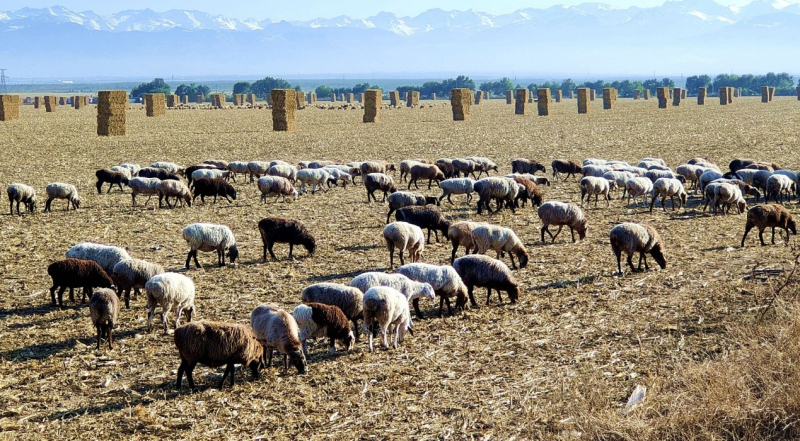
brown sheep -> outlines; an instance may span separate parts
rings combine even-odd
[[[56,305],[55,289],[60,288],[58,295],[58,306],[63,308],[63,294],[67,287],[70,289],[70,301],[74,301],[73,288],[83,288],[82,302],[86,300],[86,296],[90,294],[93,287],[109,288],[113,286],[113,281],[99,264],[93,261],[72,258],[68,258],[63,260],[57,261],[49,265],[47,271],[54,283],[50,289],[51,298],[53,305]]]
[[[106,336],[108,340],[109,349],[113,349],[113,335],[112,331],[115,325],[120,309],[120,300],[112,289],[102,288],[94,292],[90,299],[89,303],[90,317],[97,330],[97,350],[101,349],[100,348],[102,336]]]
[[[791,214],[783,205],[777,204],[766,204],[753,207],[748,211],[745,231],[741,243],[741,247],[744,247],[745,239],[750,230],[754,227],[759,228],[759,238],[762,246],[766,245],[763,238],[763,233],[765,229],[771,227],[772,231],[772,238],[771,243],[775,245],[775,227],[781,228],[786,231],[786,241],[788,244],[789,238],[789,231],[797,235],[796,224]]]
[[[553,171],[553,180],[557,180],[561,173],[566,173],[565,181],[571,174],[577,182],[577,174],[582,172],[582,166],[572,161],[564,160],[553,160],[551,164]]]
[[[431,164],[418,164],[411,167],[408,188],[410,190],[412,182],[418,190],[419,188],[417,182],[419,178],[428,179],[428,189],[431,188],[432,181],[437,181],[437,183],[445,179],[443,172],[435,165]]]

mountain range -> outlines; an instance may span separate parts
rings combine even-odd
[[[239,19],[189,10],[128,10],[104,17],[91,11],[76,12],[60,6],[0,12],[0,59],[11,78],[144,77],[179,75],[227,75],[276,76],[369,73],[418,73],[457,72],[469,75],[526,75],[583,77],[617,75],[685,75],[726,72],[800,72],[797,44],[800,40],[800,4],[758,0],[740,8],[723,6],[711,0],[669,1],[655,8],[616,8],[599,3],[521,9],[509,14],[493,15],[473,10],[461,11],[430,10],[414,17],[399,17],[386,11],[367,18],[336,17],[303,21],[274,21],[267,19]]]

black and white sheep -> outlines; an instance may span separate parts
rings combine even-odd
[[[124,293],[125,307],[129,308],[131,290],[134,289],[134,298],[138,297],[141,289],[143,289],[148,280],[156,275],[165,273],[163,266],[140,259],[125,259],[116,263],[111,274],[117,287],[117,291],[120,296]]]
[[[229,170],[222,170],[214,168],[207,168],[203,169],[198,169],[193,171],[191,175],[190,184],[195,181],[201,178],[205,178],[215,180],[222,180],[226,181],[230,179],[231,174]]]
[[[275,243],[288,243],[290,248],[289,253],[289,260],[294,260],[293,255],[293,247],[296,245],[302,245],[308,252],[312,258],[316,250],[316,239],[301,222],[296,220],[274,217],[261,219],[258,224],[258,228],[262,239],[263,249],[262,261],[266,261],[266,255],[268,250],[273,260],[278,260],[273,251],[273,247]]]
[[[105,335],[108,341],[109,349],[113,349],[113,329],[117,321],[120,309],[120,302],[114,290],[106,288],[100,288],[93,293],[89,301],[89,306],[90,318],[97,331],[97,350],[100,350],[101,340]]]
[[[158,161],[151,164],[150,167],[153,168],[161,169],[165,170],[170,173],[175,174],[184,174],[184,167],[177,165],[176,163],[163,161]]]
[[[416,282],[401,274],[390,274],[379,272],[367,272],[357,276],[351,280],[350,285],[359,289],[365,293],[369,288],[377,286],[386,286],[396,289],[404,295],[408,302],[413,302],[417,316],[421,319],[422,315],[418,305],[419,299],[424,298],[435,299],[435,292],[431,284]]]
[[[369,203],[371,197],[376,203],[377,201],[374,195],[375,190],[379,190],[383,192],[383,197],[382,202],[386,202],[387,194],[396,192],[397,188],[394,183],[392,178],[382,173],[370,173],[363,176],[363,182],[365,186],[368,198],[367,202]]]
[[[299,339],[301,340],[304,354],[307,360],[309,357],[307,339],[312,338],[329,338],[329,354],[336,353],[335,341],[339,340],[348,352],[353,348],[354,336],[347,317],[338,307],[314,302],[296,306],[292,313],[299,327]]]
[[[550,235],[552,244],[560,233],[564,225],[569,226],[571,232],[572,242],[575,242],[575,233],[577,230],[580,240],[584,239],[588,228],[584,214],[580,208],[574,204],[556,201],[549,201],[538,208],[537,213],[543,224],[541,228],[541,241],[545,242],[544,236],[546,231]],[[549,225],[557,225],[559,228],[554,236],[549,230]]]
[[[96,186],[99,195],[101,192],[103,184],[108,183],[109,187],[107,192],[109,194],[114,185],[117,185],[121,191],[123,191],[122,184],[128,185],[130,178],[122,172],[110,170],[111,169],[99,169],[95,174],[97,179]]]
[[[506,291],[511,303],[516,303],[520,295],[519,285],[509,269],[503,262],[484,255],[469,255],[456,259],[453,263],[453,267],[459,275],[466,286],[472,306],[477,307],[477,303],[474,297],[474,287],[487,287],[487,304],[489,304],[492,289],[497,290],[499,301],[502,302],[501,291]]]
[[[363,300],[364,318],[364,329],[368,334],[368,344],[370,352],[374,352],[373,343],[373,334],[377,331],[382,337],[382,344],[385,350],[390,348],[387,339],[389,332],[394,333],[393,344],[394,349],[404,340],[405,333],[411,328],[412,324],[408,301],[400,292],[393,288],[384,286],[377,286],[369,289],[365,292]]]
[[[389,211],[387,215],[387,223],[389,223],[390,217],[393,212],[401,208],[409,206],[439,205],[439,200],[434,197],[425,196],[418,193],[403,191],[398,191],[388,196]]]
[[[277,350],[284,354],[284,369],[288,369],[289,359],[300,374],[305,374],[307,365],[302,343],[299,337],[299,328],[295,319],[288,313],[274,304],[262,304],[253,309],[251,313],[251,325],[255,334],[264,347],[268,354],[267,367],[271,367],[273,352]]]
[[[338,307],[353,324],[353,329],[357,340],[358,338],[358,320],[362,318],[363,306],[363,292],[358,288],[342,284],[325,282],[306,286],[301,293],[301,301],[305,303],[321,303]]]
[[[498,165],[487,157],[473,156],[467,156],[465,159],[473,161],[479,164],[480,166],[479,172],[478,177],[480,177],[482,173],[486,173],[487,176],[489,176],[491,170],[498,171]]]
[[[202,178],[195,178],[191,188],[193,195],[193,200],[200,196],[203,203],[204,203],[204,196],[214,197],[213,201],[215,204],[218,196],[224,197],[229,203],[232,203],[231,198],[236,201],[237,193],[234,187],[229,183],[222,179]]]
[[[390,268],[394,268],[393,259],[395,248],[398,252],[401,265],[405,264],[403,254],[406,250],[412,263],[421,259],[425,243],[425,238],[421,228],[415,225],[405,222],[398,221],[387,224],[384,228],[382,233],[388,249],[390,257]]]
[[[443,306],[445,302],[447,303],[448,311],[453,316],[453,310],[450,303],[450,298],[456,297],[456,308],[464,309],[467,305],[467,289],[460,277],[453,267],[449,266],[440,266],[424,263],[410,263],[398,268],[397,273],[405,276],[412,280],[417,282],[430,284],[434,290],[435,296],[439,297],[440,301],[440,305],[438,315],[441,317],[443,313]],[[419,311],[418,303],[418,299],[414,299],[414,306],[416,311]]]
[[[44,212],[51,211],[51,202],[55,199],[63,199],[67,200],[67,211],[69,211],[70,205],[76,210],[80,207],[81,201],[76,188],[74,185],[63,183],[55,182],[47,185],[46,188],[47,199],[45,205]]]
[[[147,325],[148,332],[152,329],[152,320],[157,306],[162,307],[161,319],[165,335],[167,331],[167,315],[175,307],[175,329],[179,326],[181,316],[185,313],[187,322],[191,322],[195,309],[195,286],[191,279],[181,274],[170,272],[156,275],[147,281],[144,288],[147,298],[147,308],[148,312]]]
[[[524,269],[528,262],[529,257],[524,245],[512,229],[494,225],[478,225],[472,232],[472,240],[475,245],[475,254],[484,254],[490,249],[496,251],[498,260],[505,252],[509,253],[513,269],[517,268],[513,258],[515,254],[519,261],[519,267]]]
[[[137,175],[138,177],[147,178],[156,178],[162,180],[181,180],[180,176],[161,168],[142,168]]]
[[[512,179],[520,186],[519,190],[514,202],[518,207],[520,199],[522,202],[522,207],[524,207],[527,200],[530,200],[531,207],[540,206],[543,202],[543,195],[537,184],[526,177],[520,176],[514,176]]]
[[[763,233],[766,228],[771,228],[772,232],[772,238],[771,243],[775,245],[775,229],[778,228],[784,229],[786,233],[786,243],[788,244],[790,231],[796,235],[797,231],[796,223],[793,218],[791,213],[781,204],[764,204],[752,208],[748,210],[745,231],[741,243],[741,247],[744,247],[745,240],[749,232],[752,228],[757,227],[759,231],[759,238],[762,246],[766,245],[763,237]]]
[[[188,253],[185,266],[188,270],[192,257],[197,268],[201,267],[197,259],[197,252],[202,251],[207,252],[216,251],[218,256],[218,264],[225,267],[225,255],[227,251],[230,262],[234,264],[239,255],[238,249],[235,238],[230,228],[224,225],[205,223],[196,223],[186,226],[182,231],[182,236],[191,249]]]
[[[113,281],[103,269],[100,265],[93,261],[74,258],[69,258],[64,260],[56,261],[49,265],[47,271],[53,283],[50,289],[51,300],[53,305],[56,305],[56,298],[55,291],[59,288],[58,297],[58,306],[63,308],[63,293],[68,287],[70,291],[69,300],[74,302],[74,288],[81,288],[83,289],[81,302],[85,301],[86,297],[91,295],[92,288],[96,287],[105,288],[109,288],[113,286]]]
[[[472,239],[472,231],[478,226],[487,224],[467,221],[459,221],[452,224],[448,229],[447,235],[452,244],[451,265],[455,258],[456,253],[459,246],[464,246],[467,255],[470,255],[470,250],[475,248],[475,245]]]
[[[298,200],[298,193],[291,181],[284,177],[272,176],[259,177],[257,183],[258,187],[261,193],[261,202],[266,203],[269,196],[274,194],[276,197],[276,202],[280,196],[285,203],[286,196],[292,196],[294,200]]]
[[[442,233],[444,239],[451,223],[446,219],[440,209],[434,206],[410,206],[398,209],[395,215],[397,221],[410,223],[428,231],[427,240],[430,244],[430,235],[433,231],[437,242],[439,241],[438,232]]]
[[[610,243],[617,260],[619,275],[622,275],[621,264],[621,253],[624,251],[627,255],[627,262],[633,272],[641,271],[642,260],[644,261],[645,269],[649,269],[645,253],[649,253],[656,261],[661,268],[666,268],[666,261],[663,254],[664,248],[662,239],[656,230],[651,226],[647,224],[631,223],[621,223],[610,230]],[[639,260],[638,269],[633,267],[632,258],[634,253],[639,253]]]
[[[14,202],[16,202],[17,214],[20,215],[19,204],[23,203],[26,211],[33,213],[36,208],[36,193],[34,189],[27,185],[19,183],[13,183],[7,187],[7,193],[10,204],[10,214],[13,214]]]
[[[784,198],[784,194],[788,195],[788,199],[797,192],[797,184],[793,179],[786,175],[774,173],[767,179],[765,198],[767,202],[771,197],[775,200],[773,201],[782,203]]]

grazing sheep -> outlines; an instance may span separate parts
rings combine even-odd
[[[703,172],[710,169],[703,166],[691,164],[682,164],[676,168],[676,174],[683,176],[686,182],[690,182],[694,184],[695,193],[698,189],[698,184],[699,178]]]
[[[512,229],[502,227],[495,225],[481,225],[472,230],[472,240],[476,247],[475,254],[484,254],[490,249],[496,251],[498,260],[506,252],[508,252],[512,265],[512,269],[517,269],[514,259],[515,254],[520,262],[520,268],[525,268],[528,262],[529,257],[524,245]]]
[[[524,209],[527,200],[529,199],[532,207],[539,206],[543,203],[543,195],[536,183],[522,176],[516,176],[512,179],[521,186],[520,190],[517,195],[514,202],[516,206],[519,204],[519,200],[522,200],[522,206]]]
[[[489,177],[491,170],[498,171],[498,165],[486,157],[473,156],[469,156],[464,159],[473,161],[480,165],[480,169],[476,168],[476,171],[480,171],[478,176],[479,178],[484,171]]]
[[[611,167],[603,165],[593,165],[584,165],[581,172],[584,177],[595,177],[602,178],[606,172],[612,171]]]
[[[788,194],[788,199],[791,199],[791,195],[797,193],[797,184],[789,177],[785,175],[775,173],[768,178],[766,187],[767,191],[765,195],[765,201],[768,201],[771,196],[775,202],[783,203],[783,198],[784,194]]]
[[[63,308],[63,293],[68,287],[70,291],[69,300],[74,302],[74,288],[81,288],[83,289],[81,302],[85,301],[86,297],[90,295],[93,287],[109,288],[113,286],[113,281],[103,269],[100,265],[93,261],[74,258],[69,258],[63,260],[57,261],[49,265],[47,271],[53,282],[50,291],[52,304],[56,306],[56,299],[55,290],[59,288],[58,297],[58,306]]]
[[[455,167],[453,164],[453,160],[448,158],[440,158],[435,161],[435,165],[441,170],[446,178],[450,178],[459,177],[460,175],[459,171]]]
[[[332,168],[331,166],[327,166],[322,169],[330,174],[327,184],[330,189],[331,182],[338,187],[340,181],[343,185],[346,189],[347,183],[353,183],[352,175],[348,172],[342,170],[338,168]]]
[[[191,190],[194,195],[193,200],[199,196],[204,205],[204,196],[214,197],[213,201],[215,204],[218,196],[224,197],[229,203],[232,203],[231,198],[236,201],[237,193],[234,187],[229,183],[222,179],[202,178],[195,178],[192,184]]]
[[[418,164],[411,167],[408,187],[409,191],[413,182],[415,188],[419,189],[417,182],[420,179],[428,179],[428,189],[430,189],[433,181],[437,181],[437,184],[445,179],[443,172],[435,165],[431,164]]]
[[[626,184],[627,180],[638,176],[634,173],[625,171],[612,170],[605,173],[602,177],[608,181],[613,183],[612,187],[615,189],[623,189],[620,199],[624,199],[627,193]]]
[[[472,198],[472,194],[474,190],[474,180],[470,178],[449,178],[438,183],[443,192],[439,199],[440,202],[445,196],[452,205],[451,194],[467,194],[467,204],[469,204]]]
[[[161,168],[142,168],[137,175],[138,177],[145,178],[156,178],[162,180],[181,180],[180,176]]]
[[[159,194],[158,190],[161,180],[157,178],[136,177],[131,179],[129,182],[129,186],[132,191],[132,206],[136,206],[136,196],[140,194],[149,196],[145,204],[148,202],[153,195]]]
[[[512,168],[512,173],[527,173],[534,174],[538,171],[542,171],[542,173],[546,173],[546,169],[544,165],[532,160],[522,158],[518,158],[511,162]]]
[[[652,193],[653,187],[653,183],[650,179],[643,177],[634,177],[626,180],[625,186],[628,196],[628,206],[630,206],[631,199],[632,197],[637,206],[636,198],[640,196],[642,197],[642,203],[646,206],[646,197]]]
[[[641,271],[642,260],[644,261],[645,269],[649,269],[646,259],[646,252],[651,255],[662,269],[666,268],[666,261],[663,254],[663,243],[657,231],[651,226],[647,224],[629,223],[621,223],[610,230],[610,240],[612,249],[617,259],[619,275],[622,275],[621,264],[621,254],[624,250],[627,254],[627,262],[633,272]],[[632,261],[633,254],[639,252],[639,260],[638,269],[634,268]]]
[[[469,255],[456,259],[453,263],[453,267],[459,275],[464,283],[467,287],[468,293],[472,306],[477,307],[477,303],[474,297],[474,287],[487,287],[487,306],[489,303],[492,288],[497,290],[499,301],[502,302],[501,291],[506,291],[511,303],[516,303],[519,297],[520,292],[518,283],[507,266],[502,262],[484,255]]]
[[[195,386],[192,374],[195,367],[198,363],[214,368],[226,365],[225,370],[218,387],[223,388],[226,377],[230,376],[231,387],[234,387],[235,364],[240,364],[250,368],[253,378],[258,379],[264,356],[264,348],[250,327],[242,324],[207,321],[200,321],[187,324],[175,330],[174,335],[174,341],[180,355],[181,362],[177,372],[176,388],[180,390],[182,378],[185,373],[190,388],[194,390]]]
[[[798,174],[789,170],[779,169],[774,171],[774,175],[783,175],[788,177],[795,185],[796,195],[800,197],[800,177]]]
[[[476,171],[480,172],[482,170],[482,166],[476,162],[466,159],[457,158],[453,159],[451,163],[456,171],[461,175],[465,177],[472,175],[473,179],[477,179],[474,172]]]
[[[477,213],[481,215],[483,207],[492,214],[490,203],[492,199],[497,201],[497,211],[501,210],[504,201],[509,208],[514,212],[514,200],[518,194],[519,188],[516,182],[502,177],[490,177],[478,180],[474,184],[474,190],[479,196],[479,200],[477,204]]]
[[[299,337],[299,328],[295,319],[288,313],[274,304],[262,304],[253,309],[251,313],[251,326],[259,341],[263,344],[268,355],[267,367],[271,367],[273,352],[277,350],[284,354],[284,369],[288,371],[289,359],[300,374],[304,374],[307,368],[306,359],[303,352],[303,345]]]
[[[676,174],[669,170],[650,169],[645,173],[645,177],[649,178],[654,184],[659,179],[663,178],[676,179],[683,183],[685,182],[685,177]]]
[[[469,255],[471,249],[475,249],[475,245],[472,238],[472,231],[477,227],[481,225],[487,225],[484,223],[473,222],[465,221],[452,223],[448,230],[447,235],[452,244],[451,265],[454,260],[459,245],[464,247],[467,255]]]
[[[582,173],[582,166],[572,161],[564,160],[555,160],[551,162],[551,166],[553,171],[553,180],[558,180],[561,173],[566,173],[565,181],[571,174],[577,182],[577,175],[575,174]]]
[[[137,177],[142,167],[138,164],[132,163],[124,163],[118,166],[129,170],[131,176],[129,177]],[[111,168],[114,169],[114,167]]]
[[[440,298],[440,305],[438,315],[440,318],[443,313],[443,306],[446,301],[449,314],[453,316],[453,312],[450,302],[451,297],[456,297],[456,307],[463,310],[467,304],[467,289],[457,272],[450,266],[440,266],[424,263],[410,263],[398,268],[397,273],[403,275],[416,282],[429,284],[434,290],[435,296]],[[418,303],[418,299],[414,299],[413,304],[418,318],[422,318]]]
[[[294,245],[303,245],[312,258],[316,249],[316,241],[314,237],[305,227],[301,222],[294,220],[274,217],[276,218],[264,218],[259,221],[258,228],[262,239],[263,247],[263,255],[262,260],[266,261],[267,250],[274,261],[278,260],[273,251],[273,247],[275,243],[288,243],[290,248],[289,253],[289,260],[294,260],[293,255],[293,249]]]
[[[118,262],[114,265],[111,274],[116,284],[117,292],[120,296],[124,293],[125,307],[129,308],[131,288],[134,290],[134,298],[139,297],[140,289],[144,289],[145,284],[154,276],[165,272],[163,266],[139,259],[126,259]]]
[[[408,251],[409,257],[413,263],[421,259],[425,243],[425,238],[421,228],[415,225],[405,222],[393,222],[385,226],[382,233],[390,255],[390,268],[394,268],[393,257],[395,249],[398,251],[401,265],[405,264],[403,256],[403,251]]]
[[[7,187],[7,192],[10,203],[10,214],[13,214],[14,202],[16,202],[17,214],[20,215],[19,204],[23,203],[26,211],[33,213],[36,207],[36,193],[34,189],[28,185],[17,183],[13,183]]]
[[[665,167],[668,165],[667,164],[665,160],[661,158],[651,157],[646,157],[641,160],[640,165],[642,162],[660,165]],[[642,167],[641,164],[640,167]]]
[[[564,225],[569,226],[573,244],[575,241],[575,230],[579,235],[579,241],[585,238],[588,227],[582,210],[575,204],[556,201],[550,201],[539,207],[537,213],[543,224],[541,231],[541,241],[545,242],[544,236],[546,231],[551,237],[551,243],[554,243],[555,239],[560,233]],[[557,225],[559,228],[554,236],[549,230],[549,225]]]
[[[255,175],[255,179],[259,179],[262,175],[267,175],[269,170],[272,166],[271,162],[257,161],[252,161],[248,163],[248,172],[250,175],[250,182],[252,183],[254,180]]]
[[[757,162],[748,165],[744,168],[749,169],[764,170],[768,171],[773,172],[777,169],[774,167],[780,167],[775,164],[766,163],[762,162]]]
[[[735,173],[739,170],[744,168],[756,162],[757,161],[750,159],[746,159],[736,158],[731,161],[729,165],[730,171]]]
[[[162,200],[166,199],[166,202],[169,208],[173,208],[169,200],[170,197],[175,197],[175,206],[177,206],[179,202],[182,208],[185,202],[190,208],[193,200],[193,195],[189,188],[181,181],[168,180],[158,181],[156,186],[159,196],[159,207],[162,207]]]
[[[228,164],[228,169],[231,171],[233,179],[235,183],[235,177],[238,173],[244,175],[249,174],[248,162],[240,161],[233,161]]]
[[[196,308],[194,304],[195,298],[195,286],[191,279],[181,274],[173,273],[162,273],[154,276],[147,281],[144,288],[147,298],[147,308],[148,312],[147,325],[148,333],[152,328],[152,320],[157,306],[162,307],[161,320],[163,325],[164,333],[167,334],[167,315],[173,307],[176,311],[175,329],[179,326],[181,315],[186,312],[187,323],[191,321]]]
[[[717,206],[721,204],[723,205],[723,215],[726,207],[729,213],[731,206],[736,205],[738,214],[740,214],[746,210],[746,203],[738,186],[734,184],[726,182],[715,182],[706,187],[708,189],[713,187],[713,194],[712,198],[714,209],[714,215],[717,215]]]
[[[350,285],[359,289],[365,293],[369,288],[377,286],[383,286],[390,287],[397,290],[404,295],[408,302],[413,302],[417,316],[422,319],[422,314],[419,308],[418,303],[420,298],[424,298],[435,299],[435,292],[432,286],[427,283],[416,282],[401,274],[390,274],[379,272],[367,272],[359,275],[351,280]]]
[[[222,180],[227,181],[230,177],[230,171],[226,170],[221,170],[213,168],[208,168],[206,169],[202,169],[194,170],[190,176],[191,176],[190,184],[195,181],[199,179],[204,178],[212,180]]]
[[[401,182],[405,182],[407,177],[409,174],[412,166],[420,164],[423,164],[423,162],[416,160],[410,159],[400,161],[400,172]]]
[[[650,212],[652,212],[655,203],[659,196],[661,196],[661,205],[664,212],[666,212],[665,205],[666,197],[670,197],[672,204],[672,209],[675,210],[675,196],[677,196],[679,200],[679,208],[686,205],[688,196],[682,184],[679,180],[670,178],[659,178],[654,182],[651,194]]]
[[[203,163],[204,164],[212,165],[214,167],[221,170],[229,170],[229,162],[222,160],[204,160]]]
[[[723,175],[717,171],[708,169],[704,171],[698,178],[698,184],[697,182],[698,189],[701,193],[705,193],[705,187],[710,183],[718,179],[723,178]]]
[[[364,176],[374,173],[380,173],[384,174],[390,171],[394,171],[396,170],[394,166],[390,164],[384,162],[372,161],[367,161],[360,164],[361,175]]]
[[[382,173],[370,173],[363,176],[363,182],[367,192],[368,198],[367,202],[370,203],[370,196],[376,203],[377,201],[374,195],[375,190],[379,190],[383,192],[383,197],[382,202],[386,202],[387,193],[393,193],[397,191],[397,188],[394,183],[392,178]]]
[[[113,335],[112,331],[115,325],[120,309],[120,302],[113,289],[102,288],[95,291],[92,295],[89,301],[89,309],[91,321],[97,330],[97,350],[100,350],[101,339],[105,336],[108,341],[109,349],[113,349]]]
[[[393,348],[397,349],[398,343],[403,342],[405,334],[411,328],[412,324],[408,302],[402,293],[393,288],[384,286],[377,286],[369,289],[365,292],[363,300],[364,329],[368,334],[369,351],[373,353],[373,335],[376,330],[382,335],[382,344],[384,349],[389,349],[387,338],[389,332],[394,333]]]
[[[335,164],[331,161],[325,160],[315,160],[317,161],[313,161],[309,162],[307,168],[310,169],[320,169],[330,165],[331,165]]]
[[[276,195],[276,202],[279,197],[283,197],[282,201],[285,202],[285,197],[290,194],[294,200],[298,200],[298,193],[291,182],[286,178],[274,176],[267,176],[257,179],[258,187],[261,193],[261,202],[266,203],[269,195]]]
[[[434,206],[407,206],[396,211],[396,220],[409,223],[428,230],[427,240],[430,244],[430,234],[433,232],[438,243],[439,239],[437,231],[442,233],[443,237],[446,235],[450,225],[439,208]]]
[[[160,162],[155,162],[150,165],[151,168],[156,168],[165,170],[170,173],[175,174],[181,174],[184,172],[184,168],[172,162],[168,162],[158,161]]]
[[[580,206],[582,207],[584,197],[586,197],[587,205],[590,201],[590,196],[595,194],[595,206],[596,208],[599,195],[603,195],[607,203],[607,208],[610,204],[609,200],[611,199],[610,192],[612,188],[616,188],[616,181],[610,181],[602,177],[586,176],[580,180],[581,196],[581,202]]]
[[[358,288],[342,284],[325,282],[311,285],[303,289],[301,296],[301,301],[305,303],[321,303],[338,307],[353,324],[353,328],[357,342],[359,336],[358,329],[358,319],[362,318],[363,304],[363,292]]]
[[[389,211],[387,215],[387,223],[389,223],[390,217],[393,212],[401,208],[409,206],[439,205],[439,199],[432,197],[427,197],[421,194],[403,191],[398,191],[388,196]]]
[[[67,200],[67,211],[69,211],[71,205],[76,210],[80,207],[81,199],[78,195],[77,189],[74,185],[57,182],[46,185],[46,192],[48,199],[46,200],[44,212],[51,211],[51,203],[53,199],[63,199]]]
[[[131,258],[125,249],[118,247],[86,242],[82,242],[70,248],[66,253],[66,257],[93,261],[99,264],[108,275],[113,274],[113,267],[120,261]]]
[[[208,170],[212,169],[219,170],[214,165],[208,164],[196,164],[186,168],[185,171],[188,183],[190,186],[194,178],[194,172],[198,170]],[[197,176],[200,177],[205,177],[203,176]],[[209,176],[204,176],[207,177]]]
[[[327,183],[330,178],[330,174],[325,170],[321,168],[316,169],[308,168],[297,171],[296,176],[296,181],[301,183],[300,191],[305,192],[306,185],[311,185],[311,193],[314,194],[317,188],[327,191],[324,187],[324,184]]]
[[[123,172],[115,171],[108,169],[101,169],[96,171],[97,182],[96,187],[99,195],[101,193],[102,185],[108,182],[109,186],[108,192],[109,194],[114,185],[118,185],[120,191],[123,191],[122,184],[128,185],[130,179]]]
[[[353,348],[354,336],[347,317],[338,307],[320,303],[307,303],[295,307],[292,313],[299,327],[299,338],[302,343],[303,352],[306,358],[309,358],[307,343],[307,338],[329,338],[329,354],[333,355],[336,351],[335,342],[338,338],[348,352]]]
[[[225,267],[225,254],[227,249],[229,260],[233,264],[239,255],[238,248],[233,234],[228,226],[206,223],[196,223],[186,226],[182,231],[182,236],[190,247],[184,268],[189,269],[190,261],[193,257],[197,268],[201,267],[197,259],[197,250],[207,252],[216,251],[218,256],[218,264]]]
[[[795,236],[797,233],[796,224],[791,214],[783,205],[777,204],[766,204],[753,207],[748,211],[745,231],[741,243],[741,247],[744,247],[745,238],[749,232],[753,227],[757,227],[759,231],[759,238],[762,246],[766,245],[763,238],[763,233],[766,228],[772,228],[772,238],[771,243],[775,245],[775,227],[786,230],[786,243],[788,246],[790,230]]]
[[[757,170],[752,177],[752,185],[758,189],[763,193],[765,198],[765,202],[767,202],[768,188],[767,184],[769,179],[774,173],[774,172],[767,170]]]

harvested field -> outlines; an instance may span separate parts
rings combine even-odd
[[[191,277],[197,287],[196,318],[248,323],[250,311],[259,303],[274,302],[291,311],[306,285],[324,281],[347,283],[364,270],[386,271],[389,260],[381,234],[388,206],[366,202],[364,186],[337,187],[324,194],[303,195],[295,202],[260,204],[258,187],[237,178],[238,199],[178,209],[158,209],[153,200],[132,208],[130,190],[97,195],[94,171],[128,161],[146,165],[162,159],[187,166],[209,159],[232,161],[363,160],[487,156],[509,174],[513,158],[527,157],[547,165],[556,157],[579,162],[589,156],[634,162],[646,156],[663,157],[672,168],[693,157],[706,156],[725,170],[732,157],[751,157],[800,170],[800,135],[796,129],[800,108],[795,97],[778,97],[767,107],[756,98],[739,98],[733,106],[684,106],[658,110],[656,102],[619,99],[612,110],[600,113],[602,102],[590,102],[591,112],[579,115],[573,105],[551,105],[548,118],[515,115],[501,99],[471,107],[470,120],[454,122],[450,105],[381,111],[381,124],[362,124],[363,112],[321,110],[309,107],[296,113],[296,132],[272,132],[266,112],[210,111],[167,112],[161,119],[147,118],[141,105],[128,110],[126,136],[97,137],[95,112],[39,112],[22,105],[19,120],[0,123],[0,142],[6,152],[0,164],[0,181],[31,184],[39,193],[39,211],[32,215],[4,216],[0,247],[3,276],[0,292],[0,437],[14,439],[79,439],[97,437],[188,439],[489,439],[649,439],[724,438],[790,438],[797,435],[797,380],[800,349],[781,357],[743,356],[741,351],[781,350],[780,330],[747,331],[770,300],[770,283],[783,279],[796,251],[782,245],[760,247],[752,231],[744,248],[739,248],[746,215],[711,216],[702,212],[699,198],[691,192],[688,210],[627,208],[617,193],[610,207],[584,209],[589,225],[588,238],[573,245],[564,231],[553,245],[539,242],[541,222],[531,207],[481,216],[458,195],[440,207],[451,220],[481,220],[513,228],[531,253],[528,267],[514,272],[523,288],[519,303],[485,303],[485,289],[475,289],[480,308],[442,318],[414,319],[414,331],[397,350],[368,352],[363,338],[351,353],[328,355],[325,341],[312,344],[308,375],[286,374],[277,363],[253,381],[247,369],[237,369],[235,388],[215,389],[224,370],[198,366],[194,373],[199,392],[174,389],[179,357],[171,336],[145,331],[146,313],[142,296],[121,312],[113,349],[98,350],[86,303],[59,310],[50,306],[47,266],[81,240],[127,247],[132,257],[145,259]],[[622,221],[646,222],[656,227],[664,240],[667,269],[617,276],[607,232]],[[219,268],[214,253],[199,253],[202,269],[183,270],[188,249],[180,229],[193,222],[222,223],[234,230],[242,257],[235,265]],[[318,247],[313,259],[298,247],[290,263],[286,244],[274,247],[280,261],[264,263],[257,222],[268,215],[299,219],[316,236]],[[721,393],[695,398],[707,387],[736,384],[734,367],[751,363],[775,363],[761,391],[747,382],[748,394]],[[83,199],[80,210],[65,212],[63,199],[54,201],[52,213],[42,213],[45,184],[56,181],[75,184]],[[541,187],[546,199],[579,202],[579,185],[572,180]],[[425,246],[424,262],[449,264],[450,244],[433,242]],[[648,386],[648,400],[624,418],[618,414],[637,385]],[[423,299],[423,311],[431,316],[439,304]],[[780,296],[788,300],[798,292],[794,284]],[[709,366],[722,376],[710,379],[703,372]],[[799,326],[783,330],[796,341]],[[791,310],[792,304],[778,300],[779,311]],[[708,416],[711,426],[688,421]],[[775,313],[775,323],[795,323]],[[796,199],[786,205],[799,217]],[[418,191],[439,197],[439,188]]]

